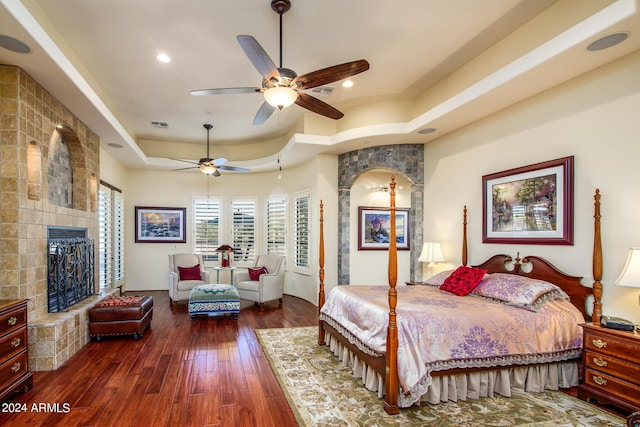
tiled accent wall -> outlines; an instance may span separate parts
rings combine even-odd
[[[98,229],[97,202],[89,189],[91,178],[99,176],[99,138],[67,109],[20,68],[0,65],[0,299],[28,298],[29,346],[29,370],[55,370],[88,341],[88,324],[85,310],[51,315],[47,313],[47,277],[46,230],[48,225],[87,227],[89,237],[97,241]],[[49,190],[48,168],[51,142],[62,137],[66,141],[72,170],[71,202],[69,207],[58,206],[48,200]]]
[[[50,204],[69,208],[73,208],[72,192],[73,194],[73,183],[72,174],[73,170],[68,146],[64,138],[59,132],[55,132],[50,144],[47,173],[48,189],[48,199]]]
[[[338,284],[343,285],[350,283],[349,249],[350,223],[350,189],[357,178],[364,172],[374,169],[389,169],[389,176],[400,173],[408,178],[411,183],[410,242],[411,260],[410,264],[412,280],[422,280],[422,269],[416,269],[423,241],[424,171],[424,146],[420,144],[401,144],[366,148],[339,155],[338,178],[339,220],[338,241]]]

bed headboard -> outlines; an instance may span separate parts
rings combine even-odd
[[[573,276],[564,273],[543,258],[535,256],[526,256],[520,260],[519,252],[514,260],[510,255],[495,255],[476,267],[484,268],[490,273],[507,273],[546,281],[557,285],[569,295],[571,301],[582,313],[585,319],[596,323],[600,322],[602,311],[601,299],[602,295],[602,285],[600,281],[602,276],[602,257],[600,213],[600,191],[596,188],[594,196],[594,221],[593,256],[592,265],[594,281],[591,289],[581,284],[581,277]],[[463,260],[466,260],[466,206],[464,216],[464,231]],[[587,305],[590,297],[593,297],[592,314],[588,314]]]
[[[564,290],[569,296],[571,301],[582,313],[585,319],[591,318],[586,309],[587,298],[591,293],[591,289],[586,287],[582,286],[581,281],[582,277],[568,275],[564,273],[543,258],[535,256],[527,256],[521,259],[518,252],[515,259],[508,255],[501,254],[493,256],[481,264],[473,267],[479,267],[485,269],[490,273],[503,273],[512,274],[533,279],[543,280],[555,284]]]

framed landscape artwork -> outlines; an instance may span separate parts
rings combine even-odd
[[[367,207],[358,207],[358,213],[359,217],[358,222],[358,250],[388,250],[389,244],[391,214],[389,208]],[[409,208],[396,208],[396,244],[398,250],[409,250]]]
[[[156,207],[143,207],[135,206],[135,243],[186,243],[186,208]]]
[[[573,156],[570,156],[483,176],[482,180],[483,190],[483,243],[573,245]]]

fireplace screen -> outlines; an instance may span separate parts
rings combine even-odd
[[[94,241],[86,237],[86,229],[68,228],[50,228],[48,242],[48,312],[55,312],[68,311],[71,306],[78,303],[94,294],[95,287],[94,272]],[[85,237],[74,237],[68,238],[69,235],[78,235],[81,231]]]

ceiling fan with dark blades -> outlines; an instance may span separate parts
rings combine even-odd
[[[210,153],[210,137],[209,139],[210,130],[214,127],[210,124],[204,124],[203,126],[207,132],[207,150],[206,157],[200,159],[198,163],[182,159],[172,158],[172,160],[175,160],[193,164],[197,166],[174,169],[174,171],[193,169],[200,169],[200,171],[206,175],[220,176],[220,170],[240,172],[250,172],[250,170],[245,168],[224,165],[228,160],[224,158],[220,158],[214,159],[209,157]]]
[[[240,87],[191,90],[191,95],[209,95],[255,93],[263,93],[265,100],[254,117],[253,124],[258,125],[263,124],[272,114],[276,108],[281,109],[294,103],[313,112],[336,120],[342,118],[344,114],[330,105],[302,91],[342,80],[363,72],[369,69],[369,63],[365,60],[353,61],[329,67],[299,76],[292,70],[282,66],[282,17],[291,7],[290,0],[271,0],[271,8],[280,16],[280,66],[277,67],[259,43],[250,35],[238,35],[237,39],[245,54],[263,78],[262,87]]]

